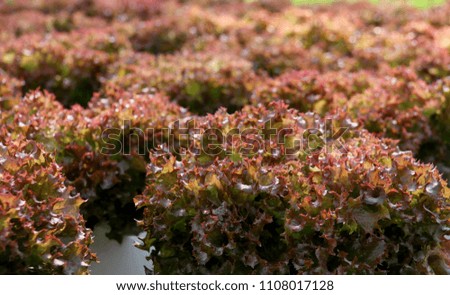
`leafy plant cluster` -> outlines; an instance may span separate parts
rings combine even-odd
[[[157,273],[269,274],[336,273],[436,274],[449,273],[449,190],[445,179],[450,179],[450,54],[449,3],[427,10],[418,10],[398,4],[380,7],[365,3],[340,3],[323,6],[292,6],[289,1],[146,0],[132,1],[83,0],[15,1],[0,2],[0,195],[0,272],[5,273],[88,273],[88,265],[96,258],[88,249],[92,239],[90,230],[103,221],[111,227],[108,237],[120,241],[123,236],[144,229],[147,233],[140,248],[148,252]],[[348,130],[335,138],[333,132],[342,127]]]
[[[2,126],[0,130],[1,137],[0,146],[0,252],[0,274],[83,274],[88,273],[89,264],[97,260],[89,248],[92,241],[92,232],[86,228],[79,208],[83,201],[73,188],[66,185],[66,179],[53,156],[44,150],[41,144],[26,139],[22,136],[11,138],[7,130]]]
[[[274,104],[269,107],[248,107],[231,115],[219,110],[214,116],[198,118],[195,125],[204,138],[199,138],[191,145],[199,145],[206,140],[214,146],[211,150],[197,149],[177,157],[172,153],[157,150],[151,156],[145,193],[135,198],[137,206],[145,208],[143,226],[148,231],[142,249],[157,248],[151,254],[157,272],[164,274],[200,274],[217,273],[240,274],[409,274],[446,273],[444,260],[439,246],[445,239],[446,230],[444,223],[448,222],[448,199],[450,191],[434,167],[418,163],[409,152],[401,152],[392,141],[378,139],[365,130],[356,128],[349,119],[341,115],[331,116],[333,126],[329,126],[313,113],[300,113],[281,104]],[[208,140],[208,130],[237,130],[252,130],[230,140],[214,142]],[[328,128],[344,126],[350,129],[340,140],[340,145],[333,146]],[[266,132],[268,123],[278,132],[289,127],[288,133],[275,140]],[[286,150],[295,148],[295,143],[301,143],[309,149],[299,148],[286,154]],[[308,130],[317,130],[312,143]]]
[[[82,205],[81,210],[90,228],[101,222],[107,222],[111,229],[108,237],[121,241],[123,234],[137,232],[135,221],[136,215],[133,197],[143,190],[146,171],[146,158],[149,149],[158,144],[153,138],[165,142],[163,129],[171,123],[188,114],[184,109],[168,101],[167,97],[159,95],[133,95],[124,91],[115,93],[108,99],[97,96],[91,101],[89,110],[78,106],[66,110],[56,99],[54,95],[47,92],[35,91],[27,94],[11,110],[0,115],[0,121],[10,133],[9,137],[24,136],[29,139],[42,143],[48,151],[56,152],[56,160],[62,167],[62,171],[67,178],[65,182],[74,188],[81,198],[88,201]],[[144,106],[134,110],[128,109],[131,102]]]
[[[446,79],[440,80],[437,84],[430,85],[421,80],[414,71],[407,67],[385,68],[382,76],[366,70],[354,72],[340,71],[329,71],[325,73],[308,70],[288,72],[275,78],[264,80],[254,91],[252,99],[253,104],[263,103],[267,104],[281,96],[291,106],[301,111],[313,111],[323,116],[336,110],[345,109],[349,116],[360,123],[366,129],[379,137],[385,137],[398,140],[401,149],[413,151],[415,155],[422,159],[432,155],[433,159],[428,161],[448,165],[448,157],[444,151],[449,148],[444,141],[447,137],[436,123],[446,121],[441,116],[446,113],[446,93],[443,89]]]
[[[113,67],[111,76],[103,89],[114,88],[126,89],[134,93],[148,93],[163,92],[180,105],[200,114],[214,113],[220,106],[225,106],[230,112],[240,109],[247,103],[258,77],[252,70],[252,64],[243,58],[213,51],[186,54],[161,56],[157,57],[137,55],[127,56],[117,62],[117,67]]]

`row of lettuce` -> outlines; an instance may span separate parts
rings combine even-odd
[[[449,272],[450,191],[446,179],[450,179],[450,40],[448,4],[434,10],[420,11],[404,7],[379,7],[360,3],[313,7],[296,7],[282,1],[251,2],[202,0],[185,2],[148,0],[136,1],[17,1],[1,3],[0,58],[0,273],[45,274],[85,274],[97,259],[90,249],[93,226],[104,221],[110,226],[109,238],[121,241],[124,234],[147,231],[139,247],[148,252],[157,273],[162,274],[441,274]]]

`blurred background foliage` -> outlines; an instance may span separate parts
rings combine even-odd
[[[391,2],[401,2],[408,3],[413,6],[420,8],[426,8],[437,5],[443,4],[446,0],[399,0],[395,1],[377,0],[370,0],[370,2],[376,3],[382,5],[389,5],[393,3]],[[334,2],[338,2],[339,1],[329,0],[291,0],[296,4],[321,4]]]

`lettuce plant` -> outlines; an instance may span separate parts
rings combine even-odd
[[[133,197],[142,192],[145,185],[146,160],[149,150],[162,143],[170,141],[165,127],[189,114],[184,109],[168,101],[167,97],[160,95],[135,95],[122,91],[110,93],[109,98],[95,96],[87,110],[77,107],[66,109],[49,93],[35,92],[28,94],[12,109],[0,114],[0,121],[9,132],[10,137],[24,136],[28,139],[42,143],[46,150],[55,152],[56,160],[61,166],[66,179],[66,183],[74,188],[74,192],[79,193],[82,199],[87,200],[81,207],[81,211],[90,229],[100,222],[106,223],[111,229],[107,236],[120,242],[124,234],[136,232],[135,220],[138,216],[133,203]],[[130,102],[134,102],[133,108],[130,108]]]
[[[105,71],[105,66],[111,61],[111,57],[106,53],[94,50],[81,48],[68,48],[56,38],[43,39],[37,35],[32,36],[25,36],[20,39],[15,40],[0,49],[2,57],[0,61],[0,67],[4,68],[8,73],[14,76],[23,78],[25,82],[24,91],[33,90],[40,87],[54,93],[65,106],[70,106],[77,103],[81,105],[86,106],[94,91],[99,88],[100,84],[99,80],[101,72]]]
[[[140,248],[147,250],[158,274],[424,274],[449,272],[443,258],[448,249],[444,241],[448,234],[448,202],[450,191],[434,166],[418,163],[410,153],[399,151],[391,141],[378,139],[362,129],[355,128],[355,124],[342,114],[323,120],[312,113],[300,113],[278,103],[268,107],[248,107],[231,115],[221,111],[183,127],[188,134],[195,132],[188,151],[178,153],[161,150],[151,153],[147,176],[147,187],[143,194],[135,198],[136,206],[145,210],[141,225],[147,233]],[[338,127],[344,127],[348,130],[337,137]]]
[[[86,228],[83,218],[79,212],[79,208],[83,201],[73,188],[66,185],[66,179],[62,173],[61,168],[56,162],[53,155],[46,152],[40,144],[34,141],[26,140],[23,136],[11,137],[3,125],[0,129],[0,264],[0,274],[87,274],[90,263],[96,259],[89,249],[92,239],[92,232]]]
[[[429,85],[423,80],[410,68],[400,67],[393,69],[388,67],[379,73],[375,73],[368,71],[362,71],[351,73],[344,71],[329,71],[323,74],[317,71],[298,71],[288,72],[278,77],[266,80],[258,85],[253,93],[252,100],[254,104],[261,103],[267,104],[274,100],[281,99],[300,111],[313,111],[323,116],[340,109],[346,109],[351,118],[362,124],[366,129],[380,137],[385,137],[399,140],[399,146],[405,150],[410,150],[421,159],[425,159],[440,166],[445,160],[440,154],[446,154],[446,145],[442,143],[448,137],[443,129],[436,126],[445,126],[445,108],[444,81],[436,84],[441,86]],[[435,144],[442,149],[433,160],[427,154],[431,151],[430,146]]]
[[[165,93],[175,102],[195,113],[203,114],[215,111],[221,106],[227,107],[230,112],[237,110],[247,103],[257,78],[252,69],[252,65],[246,60],[232,54],[209,52],[201,52],[201,53],[173,55],[155,57],[151,55],[140,55],[126,56],[110,69],[111,75],[103,88],[121,88],[136,93],[145,93],[159,91]]]
[[[237,30],[241,28],[241,22],[236,18],[229,14],[219,15],[195,5],[173,5],[166,8],[170,12],[160,17],[156,17],[144,22],[140,22],[133,28],[130,40],[133,45],[134,50],[142,52],[147,52],[155,54],[165,54],[180,51],[183,47],[202,48],[201,44],[211,42],[217,43],[228,38]]]
[[[140,18],[144,19],[149,18],[159,13],[163,5],[167,1],[159,0],[120,0],[116,1],[102,0],[96,0],[89,3],[92,5],[84,5],[83,10],[89,15],[97,15],[105,18],[109,20],[112,20],[116,18],[126,17],[129,18]]]

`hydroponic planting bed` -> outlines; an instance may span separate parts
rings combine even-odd
[[[289,1],[271,0],[253,1],[65,0],[37,1],[16,0],[0,2],[0,274],[89,274],[90,265],[97,261],[91,243],[95,242],[92,231],[99,223],[110,227],[107,238],[121,242],[123,237],[144,232],[138,247],[149,256],[155,274],[449,274],[450,258],[450,190],[447,183],[450,171],[450,2],[424,11],[401,5],[377,6],[365,3],[342,3],[319,6],[292,6]]]

